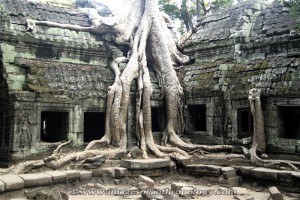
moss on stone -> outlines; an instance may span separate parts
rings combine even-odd
[[[264,60],[261,65],[260,67],[261,69],[265,69],[269,68],[269,62],[266,60]]]

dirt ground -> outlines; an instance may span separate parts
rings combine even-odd
[[[223,195],[227,193],[233,192],[227,188],[216,185],[204,178],[185,175],[177,173],[173,174],[169,174],[163,177],[153,178],[155,182],[155,188],[165,191],[170,191],[172,183],[177,182],[185,183],[189,186],[192,186],[197,193],[193,196],[189,195],[181,196],[174,194],[172,196],[168,195],[164,195],[164,199],[191,199],[220,200],[230,200],[237,199],[236,195],[241,199],[268,200],[270,195],[268,189],[257,186],[251,186],[253,183],[245,183],[240,187],[247,188],[249,194],[241,195],[229,194]],[[43,187],[44,191],[57,189],[66,193],[69,195],[69,200],[96,200],[103,199],[107,200],[134,199],[143,199],[140,194],[130,195],[122,195],[86,194],[82,194],[87,192],[104,191],[108,191],[108,189],[113,189],[120,192],[125,191],[138,191],[136,187],[138,183],[138,178],[125,178],[118,180],[107,180],[103,182],[102,178],[92,178],[91,180],[87,181],[76,182]],[[25,189],[22,190],[10,192],[0,195],[0,200],[5,200],[26,198],[24,193]],[[298,199],[295,195],[293,199],[291,194],[286,195],[284,192],[284,200],[294,200]],[[106,187],[105,189],[100,189],[93,186],[98,183]],[[224,194],[215,194],[220,193],[221,190]],[[77,194],[81,192],[81,196]],[[32,189],[30,188],[26,190]]]

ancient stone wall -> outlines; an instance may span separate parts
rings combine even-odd
[[[205,17],[198,19],[197,31],[188,41],[185,48],[185,53],[195,58],[195,64],[185,67],[185,75],[184,82],[188,105],[204,105],[212,111],[211,115],[207,113],[206,122],[208,126],[212,126],[213,133],[192,131],[191,138],[205,138],[209,135],[212,142],[216,140],[214,136],[228,143],[242,143],[242,138],[252,136],[252,119],[247,98],[249,89],[256,87],[262,90],[262,100],[265,119],[265,127],[268,140],[268,150],[274,152],[285,152],[294,153],[300,138],[300,133],[296,131],[290,135],[284,135],[284,128],[287,133],[287,120],[281,119],[290,114],[298,118],[297,110],[300,105],[299,74],[300,35],[294,30],[297,20],[291,17],[288,6],[275,3],[270,5],[257,1],[250,1]],[[295,129],[299,129],[294,123]],[[219,135],[214,131],[219,131]]]

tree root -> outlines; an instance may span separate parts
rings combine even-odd
[[[255,166],[271,168],[280,169],[287,168],[292,170],[299,171],[298,167],[297,167],[289,161],[275,160],[265,160],[258,157],[256,151],[257,153],[257,149],[258,145],[257,143],[253,145],[249,151],[250,160],[251,164],[255,165]]]

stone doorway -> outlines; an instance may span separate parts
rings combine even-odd
[[[89,142],[93,140],[101,139],[104,135],[105,131],[105,113],[103,112],[85,112],[84,115],[84,142]]]
[[[195,129],[192,131],[197,131],[206,132],[207,130],[206,110],[206,105],[189,105],[189,107],[190,121],[193,128],[191,129]]]
[[[252,137],[253,135],[253,118],[251,113],[250,108],[242,108],[238,110],[238,138],[240,139],[248,137]]]

